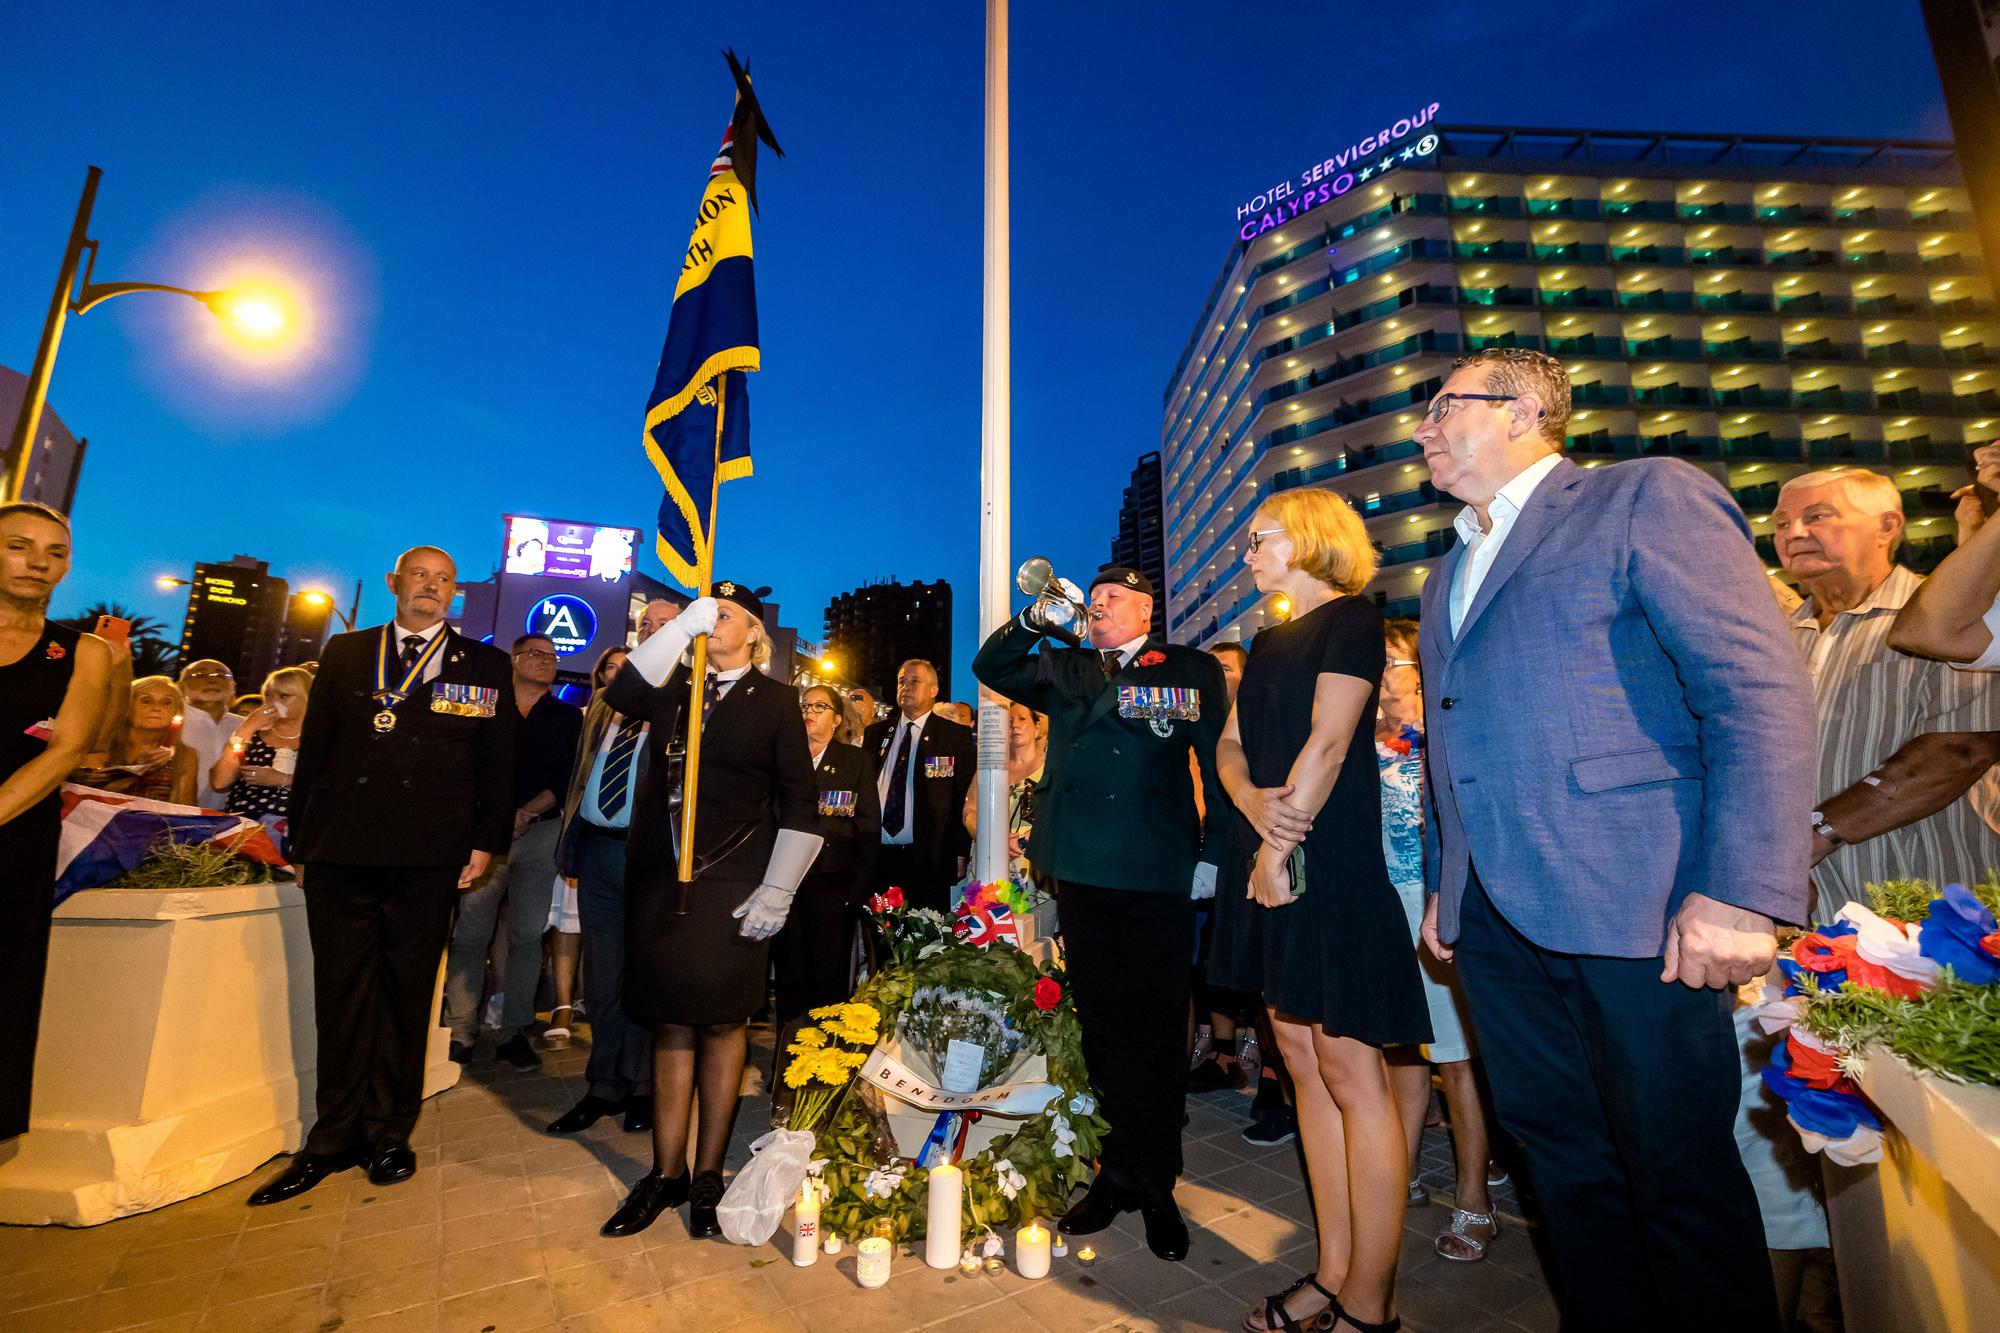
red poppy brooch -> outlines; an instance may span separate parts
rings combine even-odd
[[[67,656],[66,649],[58,642],[52,641],[47,644],[45,655],[49,660],[59,660]]]
[[[1135,664],[1140,667],[1150,667],[1162,664],[1166,659],[1164,653],[1155,650],[1144,653],[1137,658]]]

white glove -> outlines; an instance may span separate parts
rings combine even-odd
[[[743,922],[738,932],[742,937],[754,940],[769,939],[783,927],[799,885],[815,859],[824,841],[820,835],[782,828],[778,832],[762,883],[731,915]]]
[[[1043,598],[1039,598],[1024,611],[1022,619],[1025,627],[1038,632],[1046,632],[1052,629],[1064,630],[1079,635],[1083,632],[1087,619],[1087,604],[1082,590],[1072,581],[1066,578],[1057,578],[1053,587],[1074,609],[1074,619],[1066,626],[1052,624],[1047,615],[1053,609]]]
[[[663,684],[684,655],[696,634],[711,632],[716,623],[716,601],[712,598],[700,598],[692,602],[674,619],[632,650],[628,660],[650,684],[657,687]]]
[[[1210,863],[1198,862],[1194,869],[1190,898],[1199,901],[1213,899],[1216,889],[1217,867]]]

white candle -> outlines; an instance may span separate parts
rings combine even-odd
[[[1016,1239],[1016,1269],[1023,1278],[1033,1279],[1045,1278],[1050,1271],[1051,1243],[1050,1232],[1032,1221],[1018,1232]]]
[[[928,1182],[925,1259],[932,1269],[949,1269],[957,1266],[962,1250],[961,1216],[963,1187],[962,1170],[949,1163],[942,1163],[929,1170]]]
[[[842,1247],[841,1239],[838,1233],[831,1230],[826,1230],[823,1237],[824,1252],[830,1256],[839,1254]]]
[[[860,1286],[871,1289],[883,1287],[889,1281],[892,1249],[891,1243],[886,1237],[872,1236],[860,1240],[856,1247],[856,1275]]]
[[[818,1256],[820,1240],[819,1229],[819,1197],[815,1182],[808,1177],[795,1204],[792,1261],[795,1266],[809,1266],[815,1263]]]

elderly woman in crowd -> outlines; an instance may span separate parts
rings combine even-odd
[[[121,794],[185,805],[194,803],[199,776],[199,761],[193,749],[179,741],[179,723],[183,702],[178,685],[167,676],[149,676],[133,681],[129,689],[129,705],[124,728],[113,737],[110,752],[90,755],[73,776],[73,780],[92,787]]]
[[[258,817],[284,818],[289,814],[291,782],[313,676],[300,668],[290,667],[271,672],[262,685],[263,704],[243,721],[209,774],[209,783],[219,792],[227,792],[227,810]]]
[[[1259,1332],[1309,1320],[1351,1333],[1396,1326],[1394,1284],[1406,1197],[1406,1141],[1381,1048],[1429,1041],[1432,1033],[1408,928],[1383,857],[1380,781],[1371,751],[1385,654],[1381,614],[1362,593],[1377,562],[1360,517],[1336,494],[1304,488],[1272,496],[1252,516],[1245,560],[1259,591],[1289,598],[1291,618],[1258,634],[1218,749],[1217,770],[1239,818],[1253,901],[1217,897],[1217,913],[1250,912],[1249,929],[1219,928],[1210,974],[1219,985],[1263,993],[1294,1086],[1297,1119],[1318,1222],[1317,1267],[1249,1314],[1245,1327]]]

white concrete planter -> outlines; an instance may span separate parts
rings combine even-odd
[[[1922,1075],[1882,1047],[1870,1047],[1858,1084],[1885,1119],[1883,1159],[1875,1165],[1849,1169],[1825,1163],[1829,1217],[1847,1329],[1852,1333],[1909,1333],[1916,1329],[1976,1333],[2000,1326],[2000,1089],[1953,1083]]]
[[[187,890],[97,889],[74,894],[55,913],[29,1132],[0,1154],[0,1223],[91,1225],[164,1206],[240,1178],[279,1153],[297,1150],[312,1120],[316,1065],[311,957],[301,890],[288,882]],[[448,1060],[448,1031],[433,1026],[427,1059],[425,1096],[455,1085],[460,1068]]]

